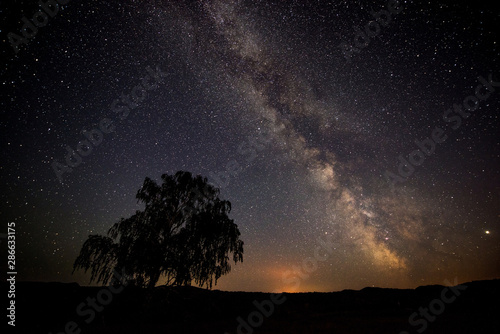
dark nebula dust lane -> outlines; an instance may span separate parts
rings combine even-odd
[[[207,177],[233,205],[232,217],[240,228],[245,245],[245,260],[219,281],[217,289],[251,291],[329,291],[373,286],[405,288],[426,284],[443,284],[444,280],[466,281],[499,277],[500,197],[498,115],[500,90],[499,39],[495,27],[500,11],[482,2],[466,5],[454,2],[390,1],[169,1],[68,3],[16,53],[7,36],[9,32],[20,34],[23,15],[30,18],[40,7],[16,5],[2,14],[11,16],[2,30],[5,65],[2,75],[2,182],[5,187],[1,211],[5,221],[15,221],[19,229],[18,245],[22,279],[87,283],[87,275],[71,274],[71,266],[88,234],[103,233],[121,217],[128,217],[139,207],[134,197],[146,176],[158,180],[161,174],[185,170]],[[68,152],[77,152],[79,140],[94,140],[91,152],[80,150],[81,161],[67,159]]]

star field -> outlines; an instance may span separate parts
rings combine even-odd
[[[159,180],[160,174],[185,170],[208,177],[232,204],[231,216],[240,229],[245,246],[244,259],[215,287],[224,290],[263,291],[330,291],[371,286],[406,288],[458,278],[459,282],[500,277],[499,99],[500,93],[499,40],[496,27],[500,11],[482,1],[465,5],[457,2],[394,1],[129,1],[115,3],[110,1],[68,2],[16,53],[7,33],[21,34],[23,15],[30,19],[40,8],[37,4],[21,3],[2,9],[2,91],[1,95],[2,123],[1,179],[4,186],[1,211],[4,222],[17,222],[18,279],[88,283],[88,277],[81,273],[71,274],[73,262],[88,234],[104,234],[112,224],[140,209],[134,197],[146,176]],[[407,160],[425,138],[432,138],[436,127],[443,131],[431,154],[422,153],[409,176],[401,176],[399,156]],[[92,148],[81,146],[81,162],[69,167],[66,155],[94,129],[101,131]],[[304,260],[314,258],[317,247],[328,241],[330,247],[323,260],[305,274]],[[481,85],[477,108],[464,117],[463,101]],[[390,19],[373,15],[393,5]],[[460,114],[453,105],[463,106]]]

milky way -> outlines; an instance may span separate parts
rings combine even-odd
[[[71,2],[16,55],[5,37],[3,56],[9,59],[3,76],[2,109],[7,111],[3,121],[2,180],[6,186],[4,220],[15,220],[19,228],[19,247],[23,279],[89,282],[87,275],[71,275],[71,265],[88,233],[104,233],[113,223],[138,209],[134,196],[144,178],[184,170],[207,176],[233,204],[232,217],[240,228],[245,245],[244,261],[218,283],[218,289],[256,291],[328,291],[369,286],[410,287],[426,284],[442,284],[445,279],[462,281],[499,277],[499,178],[498,103],[500,94],[497,35],[494,28],[500,12],[480,4],[469,4],[379,1],[310,2],[222,1],[94,3],[86,6]],[[55,161],[64,165],[68,146],[75,149],[87,130],[98,129],[102,119],[112,120],[114,127],[82,162],[59,180],[53,168]],[[125,102],[123,96],[135,94],[134,88],[155,71],[162,74],[140,101]],[[489,93],[467,117],[453,106],[474,94],[480,84],[479,95]],[[327,239],[332,248],[306,276],[300,268]],[[10,10],[17,19],[6,30],[19,32],[22,16],[36,11],[28,7]],[[435,127],[443,132],[429,152],[418,146],[426,137],[436,140]],[[116,99],[122,111],[128,104],[126,118],[111,106]],[[448,120],[443,115],[460,117],[460,127]]]

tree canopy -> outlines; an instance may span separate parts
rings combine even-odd
[[[179,171],[174,175],[162,174],[162,185],[147,177],[136,195],[138,202],[144,203],[145,208],[126,219],[122,218],[109,229],[107,236],[97,235],[90,235],[83,245],[79,255],[74,262],[73,270],[82,269],[91,273],[91,281],[106,283],[111,280],[114,269],[132,278],[132,283],[144,287],[154,287],[160,279],[166,279],[166,285],[189,285],[193,280],[196,285],[211,287],[223,275],[231,271],[230,254],[235,263],[243,260],[243,241],[239,239],[240,233],[236,224],[228,216],[231,209],[231,202],[219,198],[220,190],[208,183],[206,178],[183,171]]]

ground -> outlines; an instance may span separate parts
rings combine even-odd
[[[16,328],[24,333],[149,333],[310,333],[424,333],[495,333],[500,327],[499,313],[500,279],[467,283],[454,290],[443,286],[425,286],[413,290],[366,288],[359,291],[347,290],[329,293],[288,293],[281,295],[272,295],[268,293],[229,292],[188,287],[176,288],[158,287],[152,290],[146,290],[127,287],[124,291],[117,287],[112,292],[106,287],[87,287],[76,284],[29,282],[18,282],[16,292]]]

